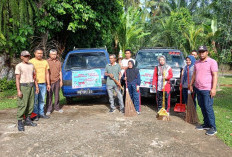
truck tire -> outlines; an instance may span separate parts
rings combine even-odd
[[[68,104],[72,104],[73,102],[73,101],[72,97],[66,97],[66,103]]]

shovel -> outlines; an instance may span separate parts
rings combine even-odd
[[[174,106],[174,111],[177,112],[185,112],[186,110],[186,105],[184,104],[182,104],[182,85],[180,88],[180,103],[176,103],[175,108]]]

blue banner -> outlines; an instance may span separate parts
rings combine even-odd
[[[152,83],[154,70],[150,69],[140,69],[141,84],[140,87],[143,87],[152,88]]]
[[[72,74],[72,88],[81,88],[96,87],[100,87],[102,86],[101,71],[100,69],[92,69],[94,70],[89,70],[73,71]]]

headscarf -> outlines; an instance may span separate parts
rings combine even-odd
[[[130,82],[134,81],[139,73],[139,70],[136,68],[135,67],[133,60],[129,60],[128,63],[130,62],[132,64],[132,68],[128,68],[126,71],[126,73],[127,81]]]
[[[160,76],[164,74],[162,74],[164,70],[165,72],[168,68],[169,67],[166,63],[166,57],[163,55],[162,55],[158,57],[158,62],[159,60],[160,62],[160,58],[164,58],[165,61],[164,66],[163,64],[162,66],[159,61],[159,67],[161,67],[162,70],[158,70],[158,75]]]
[[[183,78],[183,82],[187,81],[187,70],[188,72],[187,68],[189,67],[189,69],[193,66],[195,65],[196,60],[194,56],[190,55],[189,55],[185,58],[187,59],[188,57],[191,61],[191,63],[188,67],[188,65],[185,66]]]

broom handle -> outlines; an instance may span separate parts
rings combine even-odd
[[[126,85],[126,89],[127,87],[128,89],[127,80],[125,80]],[[124,73],[126,78],[127,78],[126,71],[126,69]]]
[[[189,81],[190,83],[189,76],[189,67],[187,67],[187,73],[188,85],[188,91],[189,89],[189,83],[190,85]]]
[[[165,71],[163,71],[163,101],[162,106],[165,110],[165,84],[164,86],[165,82]]]
[[[180,103],[182,106],[182,86],[180,89]]]

